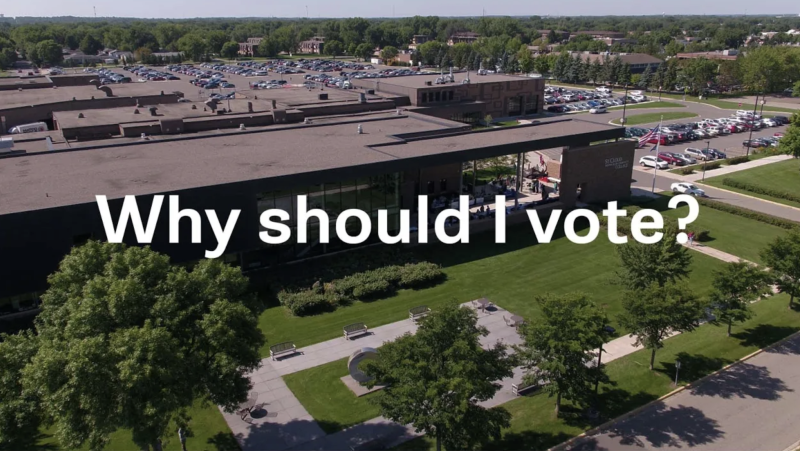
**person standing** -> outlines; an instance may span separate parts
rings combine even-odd
[[[694,233],[692,232],[691,231],[688,235],[688,242],[690,246],[693,246],[694,237]]]

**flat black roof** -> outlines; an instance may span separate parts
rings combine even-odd
[[[109,147],[58,152],[46,152],[0,159],[0,215],[94,202],[96,195],[105,195],[112,199],[132,195],[157,194],[230,183],[292,177],[304,174],[323,181],[343,171],[388,172],[570,145],[585,145],[598,140],[624,137],[623,128],[572,119],[544,120],[537,124],[487,130],[478,132],[464,131],[464,124],[411,113],[398,116],[393,113],[384,113],[365,118],[342,117],[338,122],[299,124],[295,127],[197,137],[183,137]],[[362,134],[357,133],[359,123],[362,127]]]

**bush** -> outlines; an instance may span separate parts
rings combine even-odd
[[[305,316],[329,311],[335,308],[334,297],[326,293],[318,293],[311,290],[301,291],[302,292],[291,293],[283,291],[278,294],[278,298],[281,304],[291,312],[294,316]]]
[[[729,165],[736,165],[742,163],[744,163],[750,161],[750,157],[746,155],[745,155],[743,156],[742,156],[731,158],[727,160]]]
[[[435,284],[444,278],[445,275],[440,266],[429,262],[414,264],[407,264],[400,269],[400,274],[399,285],[403,288],[421,288]]]
[[[694,173],[694,168],[692,167],[682,167],[684,168],[679,168],[678,172],[682,175],[690,175]]]
[[[705,166],[705,170],[712,170],[717,169],[721,167],[721,162],[719,161],[712,161],[714,162],[706,163]],[[702,165],[699,166],[702,167]]]
[[[739,189],[753,193],[760,194],[776,198],[783,199],[795,202],[800,202],[800,195],[799,195],[785,191],[777,190],[742,181],[729,178],[723,178],[723,185]]]
[[[800,225],[792,221],[778,217],[758,212],[733,205],[704,198],[697,198],[698,204],[711,208],[744,217],[790,230],[800,228]]]
[[[358,285],[353,289],[352,294],[356,299],[363,300],[376,299],[383,296],[387,296],[395,292],[395,287],[386,280],[375,280]]]

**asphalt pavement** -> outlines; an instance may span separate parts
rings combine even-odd
[[[654,404],[635,415],[612,425],[599,434],[583,439],[570,448],[574,451],[675,450],[718,451],[744,450],[753,451],[782,451],[796,448],[800,432],[797,426],[800,413],[800,334],[783,343],[707,379],[695,386]],[[704,358],[698,357],[684,363],[683,371],[686,365],[702,364]]]

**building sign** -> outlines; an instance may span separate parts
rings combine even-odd
[[[623,169],[629,167],[629,161],[621,157],[611,158],[605,159],[605,168]]]

